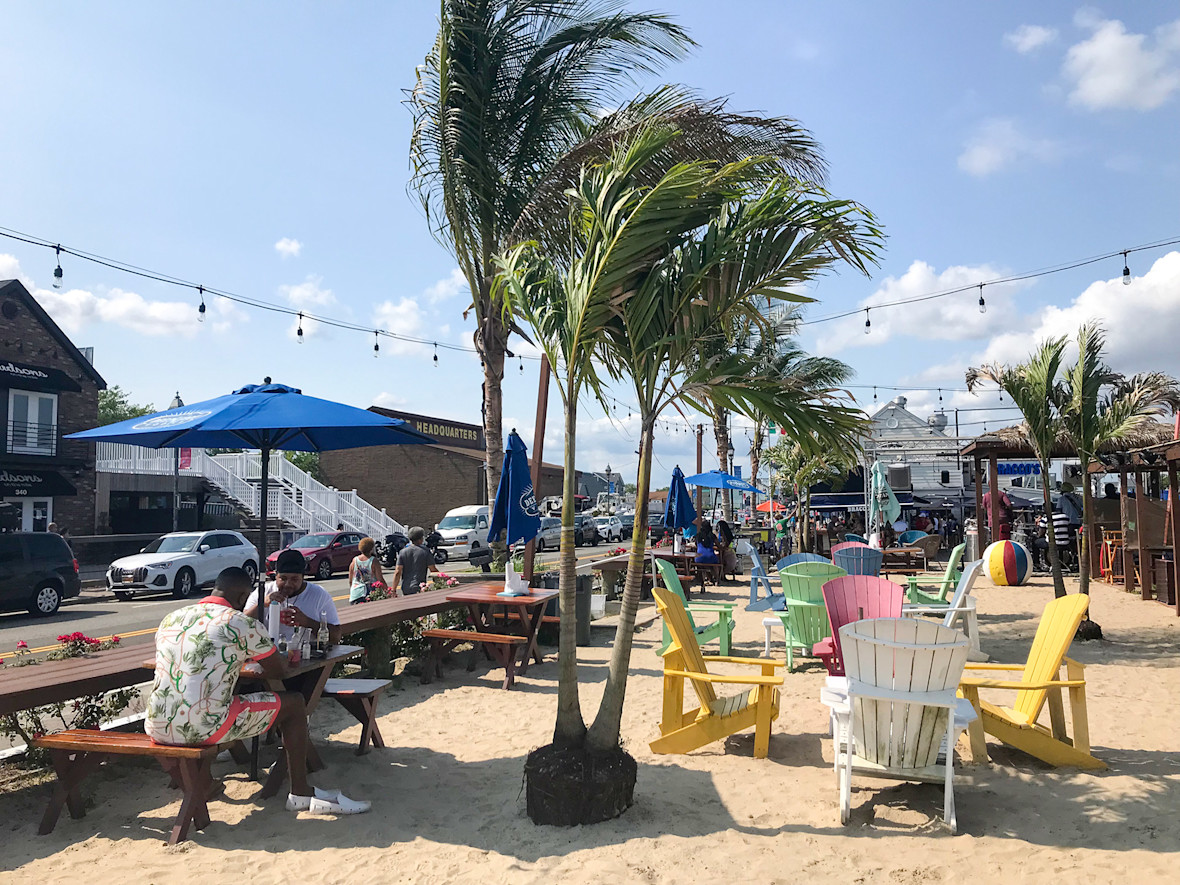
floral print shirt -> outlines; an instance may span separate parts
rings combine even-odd
[[[210,596],[195,604],[177,609],[165,617],[157,631],[155,677],[147,707],[146,733],[160,743],[194,745],[205,743],[219,732],[231,715],[235,687],[242,665],[248,661],[264,658],[277,650],[258,622],[232,607],[224,599]],[[263,731],[273,717],[272,711],[245,712],[246,717],[258,717],[260,727],[252,733]],[[235,731],[249,731],[252,723],[240,721],[233,726]]]

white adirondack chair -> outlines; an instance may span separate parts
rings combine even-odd
[[[951,599],[946,603],[935,603],[927,605],[913,604],[903,604],[902,616],[943,615],[943,626],[959,629],[967,636],[970,645],[969,660],[986,660],[987,656],[981,652],[975,599],[971,594],[976,579],[981,570],[982,559],[964,565],[963,570]]]
[[[944,783],[944,819],[951,832],[958,831],[953,792],[953,754],[956,738],[975,716],[973,707],[955,696],[966,660],[969,641],[960,631],[916,618],[881,618],[854,622],[840,628],[846,671],[846,690],[841,692],[825,689],[820,698],[833,709],[835,764],[842,824],[850,819],[852,774],[901,780]]]

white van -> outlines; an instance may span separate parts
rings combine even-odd
[[[466,558],[471,552],[488,546],[488,532],[489,510],[488,506],[469,505],[450,510],[435,527],[442,539],[439,545],[440,549],[446,550],[449,559]]]

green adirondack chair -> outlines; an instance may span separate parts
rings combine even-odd
[[[946,603],[949,592],[956,586],[958,579],[957,571],[965,549],[965,544],[961,544],[952,549],[945,574],[939,585],[924,589],[918,586],[918,578],[915,574],[908,577],[907,596],[911,605],[941,605]]]
[[[822,593],[823,584],[832,579],[845,576],[845,571],[829,563],[800,562],[779,572],[786,610],[773,612],[785,630],[787,668],[794,671],[793,659],[797,649],[803,654],[810,655],[813,646],[821,640],[830,635],[830,626]],[[763,621],[767,636],[767,647],[773,620],[769,618]]]
[[[728,657],[734,624],[733,615],[734,603],[710,602],[697,602],[689,603],[686,599],[680,580],[673,563],[656,557],[655,565],[659,572],[663,585],[677,595],[684,604],[688,615],[688,619],[696,634],[698,644],[703,644],[715,638],[720,639],[720,654]],[[657,653],[661,655],[671,646],[672,639],[665,621],[663,628],[663,643]],[[698,626],[694,619],[694,616],[715,618],[715,621]]]

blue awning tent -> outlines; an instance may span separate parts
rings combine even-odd
[[[857,509],[862,511],[865,507],[865,499],[863,490],[862,491],[844,492],[813,493],[811,497],[810,508],[814,510],[834,509]],[[932,505],[929,500],[915,496],[911,492],[894,492],[898,502],[903,508],[910,507],[927,507]]]

